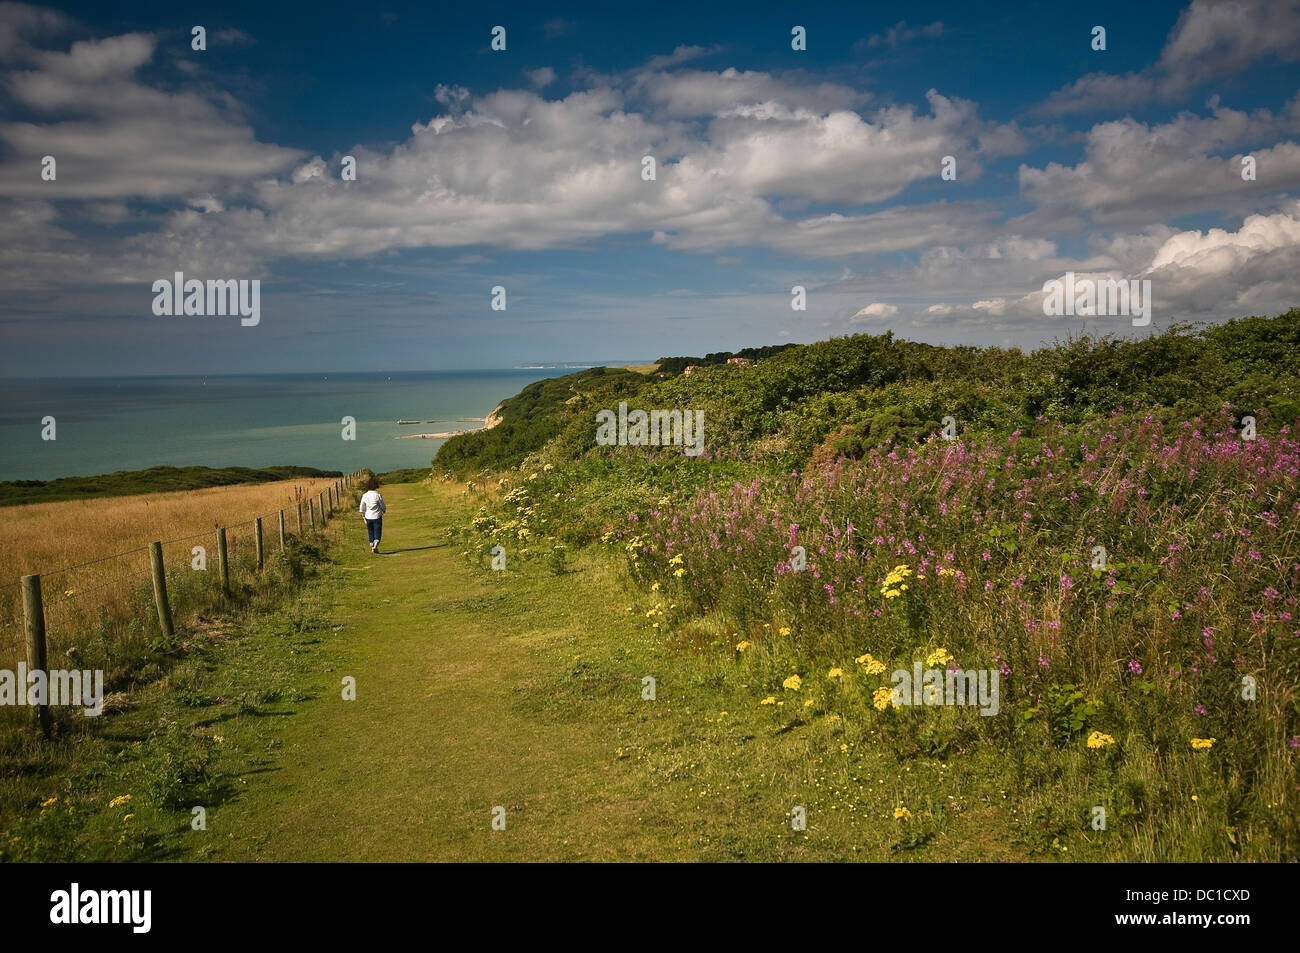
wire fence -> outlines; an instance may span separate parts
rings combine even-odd
[[[167,538],[35,574],[35,586],[31,576],[0,582],[0,669],[14,670],[16,663],[28,657],[27,635],[34,627],[43,631],[48,667],[60,668],[60,656],[77,654],[76,641],[113,625],[148,631],[156,637],[165,626],[163,610],[170,616],[172,597],[163,596],[167,606],[159,605],[156,593],[160,577],[162,592],[186,592],[188,587],[220,587],[228,596],[232,579],[263,570],[267,562],[286,547],[289,538],[301,538],[323,529],[331,515],[335,515],[359,473],[324,482],[313,479],[306,494],[300,484],[287,506],[271,509],[231,524],[214,523],[212,529]],[[24,609],[24,590],[37,593],[39,620],[33,620]],[[149,576],[154,576],[155,588],[148,586]]]

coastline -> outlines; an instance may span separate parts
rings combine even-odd
[[[494,409],[486,417],[482,418],[483,427],[472,429],[433,433],[409,434],[399,435],[397,439],[447,439],[464,434],[478,432],[484,430],[490,430],[502,422],[499,412],[504,401],[498,403]]]

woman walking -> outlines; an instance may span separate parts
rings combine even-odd
[[[367,527],[369,543],[372,553],[377,554],[382,532],[382,517],[386,510],[386,506],[382,497],[378,491],[379,482],[376,477],[372,476],[367,480],[367,489],[360,499],[359,511],[363,517]]]

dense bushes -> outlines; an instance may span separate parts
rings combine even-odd
[[[1040,415],[1074,423],[1103,417],[1122,406],[1159,407],[1184,418],[1210,414],[1227,402],[1262,420],[1288,421],[1300,416],[1300,308],[1275,318],[1246,318],[1205,330],[1181,325],[1144,339],[1078,336],[1028,354],[1015,349],[935,346],[897,340],[891,333],[846,337],[813,344],[737,352],[762,355],[753,366],[705,365],[697,373],[659,378],[603,367],[533,384],[503,404],[499,427],[453,438],[438,452],[434,470],[460,476],[518,466],[528,454],[547,448],[547,462],[573,461],[594,450],[595,412],[627,399],[631,407],[703,409],[708,429],[706,448],[712,453],[749,448],[769,437],[764,459],[780,448],[781,466],[802,466],[828,437],[830,451],[853,456],[896,440],[914,441],[938,430],[943,416],[954,416],[963,432],[1006,431],[1031,425]]]

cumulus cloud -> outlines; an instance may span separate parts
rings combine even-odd
[[[1080,110],[1123,109],[1155,99],[1174,99],[1211,80],[1236,75],[1251,66],[1268,61],[1293,62],[1300,59],[1300,0],[1193,0],[1172,29],[1157,63],[1142,71],[1121,75],[1100,72],[1090,73],[1051,95],[1042,107],[1045,112],[1059,114]]]
[[[1150,280],[1155,316],[1160,324],[1176,318],[1278,313],[1298,304],[1296,275],[1300,273],[1300,200],[1288,200],[1278,212],[1248,215],[1238,229],[1178,230],[1163,226],[1142,233],[1120,234],[1097,242],[1092,254],[1082,257],[1041,256],[1036,263],[1020,258],[1014,267],[1021,277],[1013,289],[1007,271],[997,276],[959,268],[969,257],[962,249],[934,250],[928,257],[958,266],[951,280],[967,282],[968,290],[998,289],[998,293],[961,298],[951,286],[927,288],[953,294],[953,300],[917,310],[914,322],[923,326],[929,319],[953,316],[971,325],[994,320],[1000,329],[1049,327],[1053,319],[1043,317],[1044,285],[1049,280],[1065,281],[1066,272],[1073,272],[1075,281]],[[1113,319],[1102,316],[1094,322],[1105,325]],[[877,278],[873,283],[891,287]]]
[[[850,323],[864,323],[870,319],[881,318],[892,318],[898,314],[899,309],[896,305],[878,302],[874,302],[857,311],[850,319]]]
[[[621,75],[582,75],[568,96],[545,98],[556,74],[548,67],[523,73],[528,86],[479,94],[450,83],[434,88],[435,107],[396,146],[339,145],[358,159],[358,180],[341,180],[339,155],[313,155],[256,139],[237,100],[208,86],[165,90],[142,79],[158,51],[153,34],[131,33],[48,50],[31,44],[66,23],[22,7],[0,31],[0,54],[8,50],[6,91],[28,120],[0,122],[5,158],[0,165],[0,234],[22,238],[0,272],[9,287],[147,281],[178,268],[193,273],[259,275],[285,259],[333,261],[378,256],[405,249],[522,250],[581,248],[611,236],[638,236],[677,251],[710,255],[719,265],[743,263],[734,250],[756,246],[802,260],[898,255],[860,278],[843,272],[829,317],[839,322],[993,322],[1005,327],[1041,318],[1041,283],[1066,271],[1151,277],[1169,308],[1260,308],[1294,290],[1294,210],[1281,196],[1300,185],[1300,147],[1285,138],[1300,129],[1300,100],[1276,111],[1238,112],[1211,102],[1208,115],[1183,114],[1153,126],[1126,119],[1086,131],[1080,162],[1019,169],[1020,195],[1035,209],[1007,222],[1005,205],[993,199],[926,201],[916,197],[937,184],[941,156],[959,155],[962,183],[979,178],[988,162],[1027,148],[1017,125],[983,119],[975,103],[929,89],[923,103],[874,106],[867,92],[803,74],[691,67],[716,49],[684,47]],[[1163,225],[1164,217],[1210,208],[1242,217],[1263,207],[1269,213],[1245,218],[1239,231],[1186,232]],[[129,219],[133,229],[87,241],[77,231],[89,221],[111,226]],[[39,180],[39,156],[58,156],[58,185]],[[1248,151],[1258,162],[1257,182],[1242,182],[1239,159]],[[1068,233],[1086,240],[1064,255],[1054,239]],[[641,178],[644,155],[657,158],[655,180]],[[1089,235],[1094,223],[1122,231]],[[465,253],[462,266],[487,259]]]
[[[719,72],[689,69],[643,71],[635,77],[631,90],[642,95],[651,106],[674,118],[712,117],[719,114],[761,111],[765,105],[771,114],[779,111],[792,116],[797,112],[816,114],[851,109],[867,101],[870,94],[841,85],[829,83],[797,84],[762,71],[745,71],[729,68]]]
[[[1163,124],[1147,125],[1130,118],[1094,125],[1086,134],[1084,160],[1072,167],[1053,162],[1041,169],[1022,165],[1018,173],[1022,196],[1045,207],[1071,207],[1105,224],[1144,224],[1164,217],[1211,209],[1239,210],[1259,202],[1260,197],[1300,187],[1300,145],[1289,140],[1249,150],[1271,138],[1300,131],[1300,101],[1297,97],[1276,115],[1266,110],[1247,113],[1213,104],[1211,117],[1184,113]],[[1256,179],[1242,180],[1243,158],[1249,153],[1256,161]]]
[[[1278,213],[1248,215],[1237,232],[1219,228],[1185,231],[1170,236],[1160,244],[1145,272],[1152,282],[1157,301],[1169,307],[1196,313],[1269,313],[1296,305],[1297,276],[1300,272],[1300,201],[1291,201]]]
[[[536,88],[543,88],[554,82],[556,78],[556,73],[554,69],[550,67],[544,67],[529,71],[525,74],[528,78],[531,85]]]
[[[30,50],[30,66],[9,75],[10,94],[42,121],[0,123],[0,141],[10,148],[0,193],[12,198],[49,196],[50,187],[31,172],[45,153],[58,156],[58,198],[110,201],[172,200],[177,206],[157,218],[159,228],[120,242],[111,255],[134,278],[148,261],[192,254],[238,264],[285,258],[350,258],[407,248],[447,248],[482,245],[518,249],[570,248],[610,235],[647,234],[673,250],[711,252],[757,243],[808,258],[911,249],[930,242],[960,243],[991,222],[993,207],[945,203],[867,213],[800,214],[800,208],[827,202],[850,209],[896,197],[914,182],[935,179],[942,155],[960,153],[963,179],[978,179],[983,161],[1026,147],[1016,126],[982,120],[974,103],[928,91],[925,109],[907,103],[859,113],[868,96],[849,87],[757,71],[703,71],[679,65],[710,51],[685,46],[643,67],[551,100],[531,89],[502,89],[480,96],[451,83],[436,86],[437,115],[412,125],[410,138],[388,149],[351,146],[360,170],[358,182],[343,182],[336,173],[340,156],[313,156],[256,140],[236,100],[222,93],[160,90],[139,79],[157,49],[154,35],[137,33],[75,43],[66,51]],[[656,180],[641,179],[641,157],[658,158]],[[554,72],[547,68],[529,74],[535,86],[550,85]]]
[[[21,3],[0,2],[0,62],[10,64],[27,59],[35,50],[34,44],[37,40],[47,38],[69,29],[73,25],[71,20],[60,12],[53,10]]]
[[[57,161],[59,198],[67,199],[183,198],[195,192],[216,192],[242,188],[249,181],[281,172],[301,155],[300,151],[257,142],[237,103],[225,95],[210,96],[195,92],[167,92],[141,82],[135,73],[153,58],[157,38],[150,34],[136,33],[75,43],[65,52],[27,50],[24,58],[31,67],[9,73],[7,91],[14,103],[39,117],[36,121],[0,121],[0,139],[9,154],[0,166],[0,194],[21,197],[47,196],[52,188],[31,170],[38,169],[43,155],[53,155]]]

